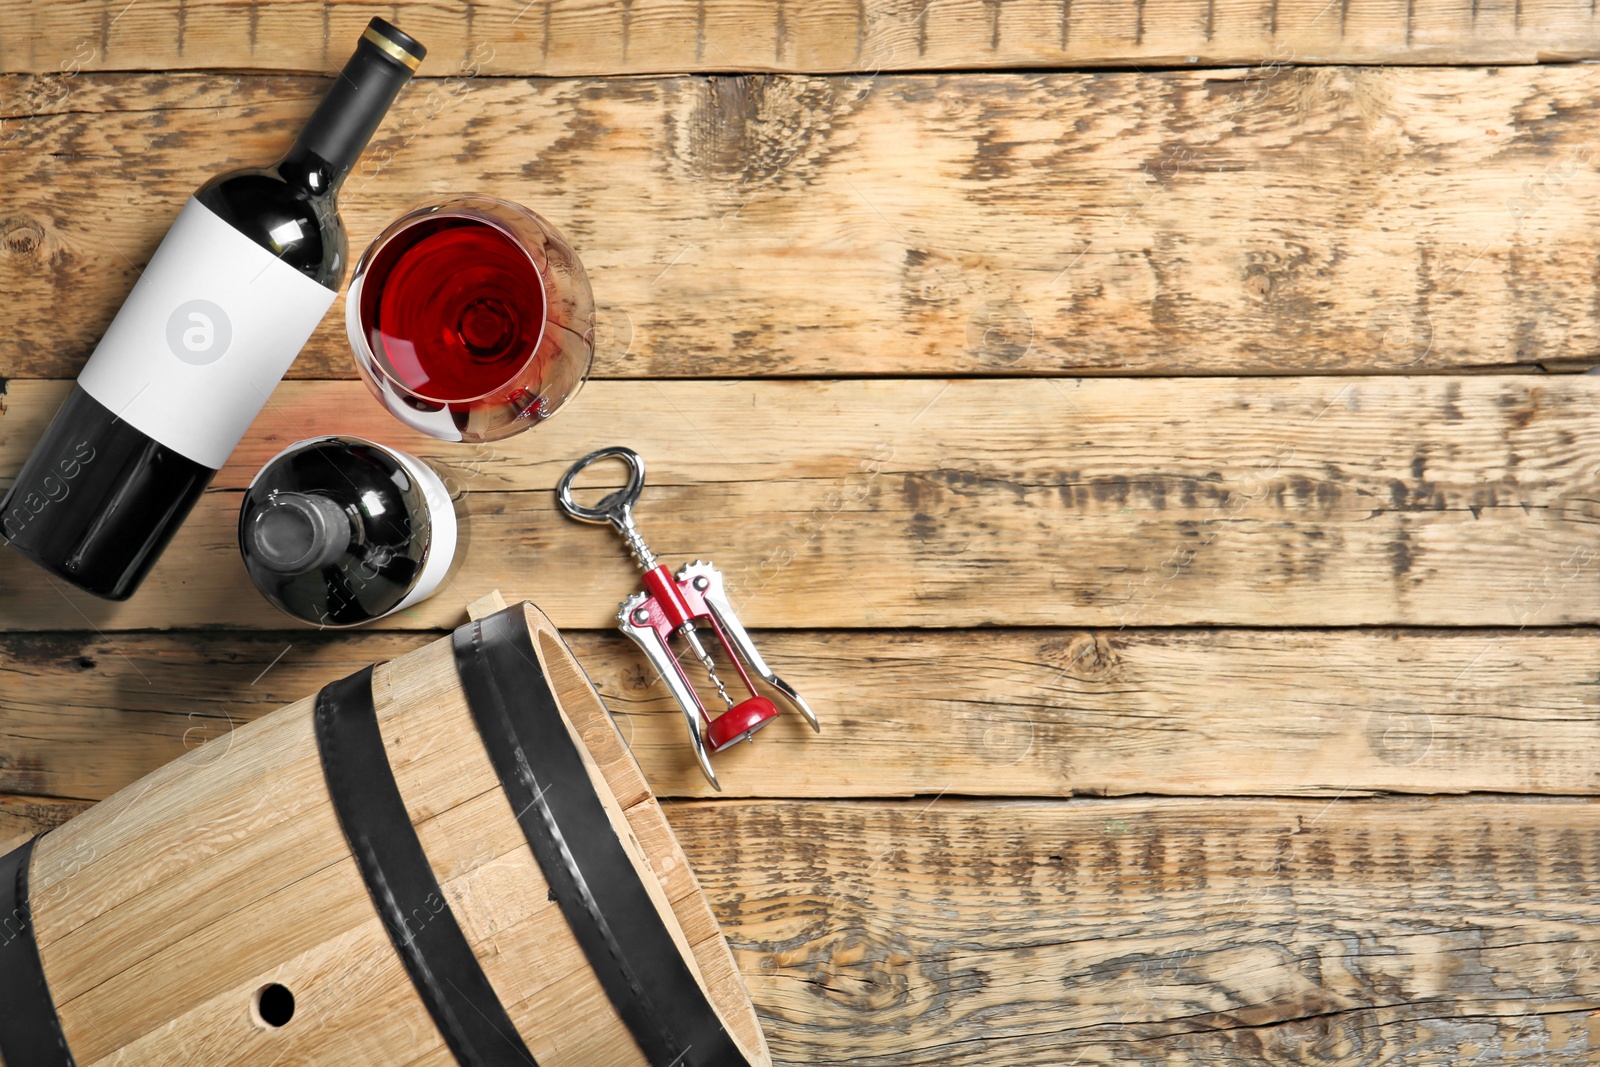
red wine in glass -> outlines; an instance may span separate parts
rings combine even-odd
[[[388,227],[364,254],[356,270],[346,308],[350,339],[364,379],[383,403],[406,424],[442,439],[478,441],[509,436],[547,417],[578,390],[588,371],[593,353],[593,300],[583,268],[557,230],[537,215],[505,200],[464,196],[411,212]]]

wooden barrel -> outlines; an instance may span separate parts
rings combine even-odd
[[[550,621],[529,604],[469,624],[421,650],[363,671],[187,754],[0,861],[0,1052],[7,1067],[235,1065],[525,1065],[587,1067],[771,1064],[752,1005],[713,915],[656,801],[593,688]]]

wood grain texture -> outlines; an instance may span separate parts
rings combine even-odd
[[[1591,67],[1523,69],[1260,69],[1177,73],[427,81],[408,90],[342,196],[353,253],[417,200],[469,191],[508,196],[544,212],[562,228],[587,264],[600,308],[596,373],[604,377],[1321,373],[1589,367],[1600,350],[1600,306],[1590,265],[1600,252],[1600,182],[1592,123],[1600,92]],[[307,76],[85,75],[0,78],[0,152],[12,176],[0,226],[0,279],[13,323],[0,347],[0,374],[14,378],[75,375],[189,192],[222,165],[275,159],[327,83]],[[302,377],[352,376],[339,302],[293,369]]]
[[[572,459],[604,445],[628,443],[652,463],[637,521],[657,554],[674,565],[704,556],[722,567],[746,625],[784,628],[1010,625],[1552,626],[1600,619],[1595,533],[1600,517],[1600,377],[1570,375],[1449,378],[760,382],[597,382],[545,428],[474,451],[405,433],[354,383],[286,383],[134,599],[113,605],[74,593],[16,554],[0,555],[0,630],[228,626],[282,629],[282,618],[250,587],[236,548],[238,491],[264,459],[294,439],[334,430],[363,433],[449,462],[448,482],[463,491],[469,541],[460,569],[435,598],[384,622],[398,628],[455,626],[468,602],[490,589],[538,601],[563,628],[607,628],[638,577],[618,537],[559,515],[549,490]],[[0,470],[15,472],[63,384],[14,382],[0,430]]]
[[[1515,5],[1442,0],[1422,5],[1396,0],[1279,3],[1272,0],[1024,0],[923,3],[910,0],[832,0],[757,4],[718,0],[628,0],[620,5],[582,0],[478,0],[465,6],[403,3],[382,10],[431,49],[423,71],[437,72],[466,57],[498,73],[553,75],[742,70],[837,71],[841,70],[1246,63],[1289,55],[1310,63],[1528,63],[1600,56],[1594,11],[1582,0],[1520,0]],[[369,6],[329,0],[250,1],[247,5],[151,0],[131,6],[6,0],[0,7],[0,70],[229,68],[323,71],[341,62],[373,11]]]
[[[779,1064],[896,1067],[993,1064],[1170,1067],[1345,1065],[1587,1067],[1600,1045],[1600,944],[1595,943],[1598,809],[1593,802],[1430,798],[1402,800],[1102,800],[991,802],[922,798],[898,802],[693,801],[669,805],[668,814],[728,933]]]
[[[7,853],[35,834],[66,821],[85,807],[84,802],[57,798],[46,798],[35,795],[0,795],[0,855]]]
[[[1593,804],[1431,800],[1400,802],[1099,801],[1044,804],[912,800],[895,804],[691,803],[671,813],[737,950],[780,1063],[862,1065],[1072,1064],[1321,1064],[1366,1065],[1587,1064],[1595,1047],[1585,1014],[1600,1007],[1593,879],[1598,808]]]
[[[537,600],[569,634],[655,788],[690,862],[660,874],[674,901],[699,874],[782,1065],[1044,1067],[1587,1067],[1600,1059],[1595,640],[1600,611],[1600,379],[1526,373],[1591,368],[1600,352],[1594,68],[1532,64],[1600,57],[1590,0],[1310,0],[845,0],[757,5],[706,0],[479,0],[385,10],[432,51],[343,196],[353,252],[417,200],[468,190],[510,196],[556,220],[585,259],[602,309],[595,383],[548,428],[487,449],[455,448],[403,434],[353,382],[336,306],[268,409],[140,596],[115,608],[53,586],[17,555],[0,551],[0,850],[168,761],[226,749],[246,723],[352,669],[421,648],[492,586]],[[14,473],[189,190],[221,167],[277,156],[372,11],[341,3],[0,2],[0,282],[12,326],[0,344],[0,486]],[[291,440],[338,429],[410,448],[441,464],[469,514],[470,550],[451,587],[383,630],[338,634],[291,628],[248,587],[233,544],[238,492],[261,462]],[[718,764],[731,799],[705,800],[676,711],[610,622],[636,574],[613,535],[558,518],[549,489],[573,457],[613,442],[633,445],[652,462],[639,525],[664,560],[715,559],[770,660],[820,711],[822,736],[782,722]],[[474,937],[494,929],[492,864],[447,883]],[[644,850],[658,855],[659,808],[634,789],[625,803]],[[431,846],[480,823],[470,802],[422,821]],[[447,780],[455,768],[408,734],[414,782]],[[132,942],[79,935],[72,952],[127,957]],[[207,923],[220,896],[206,893],[180,919]],[[348,969],[356,956],[337,950],[303,966]],[[206,828],[240,829],[225,806],[207,811]],[[534,971],[509,947],[499,974]]]
[[[1114,794],[1227,795],[1499,792],[1592,795],[1600,781],[1600,688],[1595,679],[1594,631],[1200,631],[764,632],[756,636],[769,661],[808,698],[824,720],[820,737],[791,718],[717,760],[726,796],[867,797],[939,792],[975,796]],[[392,659],[436,638],[434,633],[295,633],[57,634],[0,637],[0,791],[97,800],[172,759],[372,662]],[[580,632],[567,635],[656,792],[663,796],[711,796],[688,750],[681,715],[633,645],[617,634]]]

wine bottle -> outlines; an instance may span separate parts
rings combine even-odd
[[[241,503],[238,538],[247,573],[266,598],[287,614],[320,626],[343,627],[361,624],[408,607],[431,595],[445,578],[458,554],[459,524],[448,492],[440,476],[422,460],[367,440],[341,435],[299,441],[269,461],[253,480]]]
[[[335,298],[346,268],[347,239],[335,205],[338,188],[426,52],[418,42],[381,19],[373,18],[350,59],[287,154],[272,166],[233,171],[206,182],[187,202],[80,374],[70,394],[0,504],[0,535],[25,555],[89,593],[119,601],[133,593],[278,383]]]

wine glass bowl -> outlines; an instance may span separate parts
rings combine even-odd
[[[511,201],[485,196],[459,196],[422,206],[396,219],[369,245],[357,264],[346,301],[347,333],[361,376],[378,400],[403,423],[445,441],[489,441],[513,435],[549,417],[579,390],[591,367],[594,345],[594,302],[584,267],[561,233],[543,217]]]

